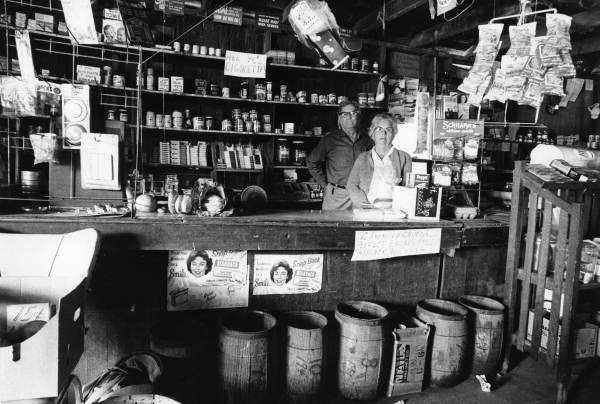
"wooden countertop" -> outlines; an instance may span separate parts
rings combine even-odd
[[[502,232],[508,228],[500,223],[488,220],[460,221],[415,221],[374,214],[368,218],[355,216],[352,211],[331,211],[312,210],[308,211],[274,211],[241,216],[219,217],[203,217],[192,215],[178,215],[150,213],[140,214],[136,217],[94,217],[69,215],[62,213],[0,215],[0,232],[37,233],[61,233],[94,226],[103,236],[103,245],[108,248],[148,249],[152,250],[191,249],[193,245],[197,247],[220,249],[275,250],[353,250],[355,230],[383,230],[419,228],[442,228],[442,248],[457,248],[469,246],[469,241],[481,246],[480,239],[469,236],[466,240],[462,230],[481,232],[491,228],[495,235],[492,239],[502,243]]]

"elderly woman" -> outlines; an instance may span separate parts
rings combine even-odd
[[[406,152],[395,149],[392,145],[392,141],[397,132],[397,125],[392,115],[388,113],[380,113],[373,118],[368,132],[374,143],[373,148],[359,155],[350,173],[347,184],[347,188],[354,208],[374,207],[379,208],[386,208],[391,207],[393,186],[405,184],[412,167],[412,159]]]

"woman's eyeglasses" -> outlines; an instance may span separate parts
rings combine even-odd
[[[379,133],[384,132],[387,134],[393,134],[394,132],[394,128],[392,127],[388,127],[384,128],[379,126],[375,127],[372,130],[373,133]]]
[[[341,112],[339,115],[346,119],[351,118],[356,118],[359,114],[359,112],[357,111],[347,111],[345,112]]]

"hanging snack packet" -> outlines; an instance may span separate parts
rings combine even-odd
[[[480,140],[479,137],[467,137],[464,142],[463,155],[465,160],[472,160],[477,159],[478,155],[479,145]]]
[[[558,67],[560,76],[565,77],[573,77],[577,74],[569,51],[570,50],[562,49],[560,51],[561,63]]]
[[[525,89],[523,93],[523,97],[518,101],[519,105],[527,105],[531,106],[535,108],[539,108],[543,99],[542,91],[543,87],[543,80],[533,79],[529,79],[526,85]]]
[[[433,185],[444,186],[451,186],[451,180],[452,172],[448,164],[441,164],[437,163],[432,165],[432,179]]]
[[[477,93],[477,90],[484,81],[487,75],[488,74],[482,74],[468,73],[470,74],[466,77],[461,85],[459,85],[458,90],[467,94],[473,94]]]
[[[502,57],[501,64],[501,69],[504,73],[505,77],[505,91],[506,99],[517,101],[521,99],[523,90],[526,80],[523,71],[529,57],[527,56],[523,57],[509,56],[506,55]]]
[[[29,135],[30,140],[34,153],[34,165],[42,163],[58,163],[58,160],[56,156],[57,145],[57,141],[55,133],[42,133],[40,134],[33,134]]]
[[[463,163],[461,175],[461,180],[462,184],[467,185],[475,185],[479,183],[477,168],[477,165],[473,163]]]
[[[478,26],[479,33],[478,44],[475,50],[475,53],[479,53],[488,46],[491,45],[497,48],[498,43],[499,43],[504,24],[486,24]]]
[[[461,183],[461,165],[460,163],[452,162],[454,163],[449,163],[448,166],[450,167],[451,173],[451,185],[457,185]]]
[[[492,101],[498,101],[502,103],[506,102],[506,75],[502,69],[497,69],[495,72],[493,81],[488,91],[484,97],[484,99]]]
[[[560,65],[562,61],[559,52],[559,47],[557,44],[557,37],[547,35],[547,36],[536,37],[532,39],[532,50],[531,55],[539,58],[542,67],[546,67],[546,68]]]
[[[547,14],[546,19],[547,35],[549,36],[556,37],[556,42],[557,46],[561,49],[572,49],[570,35],[569,31],[571,26],[572,17],[562,14]]]
[[[542,80],[545,73],[546,67],[543,66],[541,61],[539,55],[531,55],[527,60],[527,62],[523,71],[523,76],[528,79]]]
[[[544,88],[543,86],[542,94],[556,95],[561,97],[565,95],[563,88],[563,78],[560,74],[560,68],[558,67],[548,68],[544,77]]]
[[[530,51],[531,39],[535,37],[536,29],[536,22],[515,26],[509,26],[510,47],[507,52],[506,55],[519,57],[528,56]]]
[[[468,103],[469,103],[476,106],[480,105],[483,99],[483,97],[487,90],[490,84],[491,78],[492,77],[488,75],[484,80],[479,86],[477,89],[476,93],[470,95],[468,99]]]
[[[468,75],[458,89],[463,92],[472,96],[480,92],[480,88],[485,82],[485,89],[489,84],[489,74],[492,69],[498,50],[498,45],[504,24],[486,24],[479,26],[479,41],[475,51],[476,55],[475,61]],[[474,102],[476,105],[480,103],[483,95],[472,98],[474,101],[479,99],[479,102]]]

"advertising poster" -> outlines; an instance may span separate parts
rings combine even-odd
[[[66,24],[68,28],[72,44],[98,44],[98,39],[96,31],[90,2],[74,0],[61,0],[62,7],[65,17]]]
[[[189,250],[185,251],[170,251],[167,272],[167,311],[173,311],[243,307],[248,306],[249,280],[247,257],[247,251]]]
[[[288,294],[315,293],[321,290],[322,283],[323,263],[323,254],[286,255],[266,255],[256,254],[254,261],[253,295]]]

